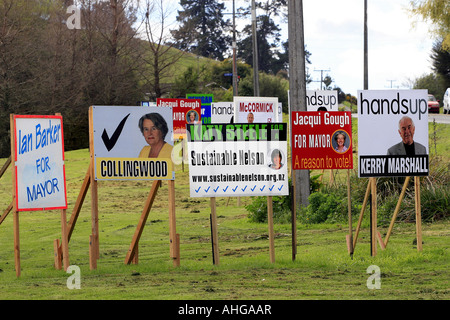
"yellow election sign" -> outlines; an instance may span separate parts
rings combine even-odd
[[[161,158],[153,159],[131,158],[96,158],[96,175],[98,179],[113,180],[134,180],[132,179],[140,180],[144,179],[165,180],[173,180],[172,170],[173,171],[171,159],[165,159]]]

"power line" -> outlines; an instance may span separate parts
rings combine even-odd
[[[329,69],[317,69],[319,70],[314,69],[314,71],[321,72],[320,88],[320,90],[322,90],[323,76],[323,72],[325,71],[329,72],[331,70]],[[312,81],[315,82],[319,82],[317,81]]]

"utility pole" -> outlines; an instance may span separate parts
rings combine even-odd
[[[377,252],[377,236],[376,238],[377,230],[377,188],[376,184],[377,178],[371,176],[369,179],[370,188],[371,192],[370,197],[370,209],[371,213],[370,218],[370,230],[371,256],[376,256]],[[367,11],[367,0],[364,0],[364,90],[368,90],[368,34]]]
[[[325,69],[327,70],[323,69],[316,70],[316,69],[313,71],[317,71],[321,73],[320,88],[320,90],[322,90],[323,76],[323,72],[325,71],[329,72],[331,70],[329,69]]]
[[[397,81],[393,79],[394,80],[388,80],[386,81],[390,82],[390,87],[392,90],[393,86],[393,82]]]
[[[291,111],[307,111],[306,102],[306,84],[305,53],[304,38],[303,9],[302,0],[288,0],[288,19],[289,55],[289,88]],[[310,174],[309,170],[291,170],[294,187],[295,205],[299,204],[301,208],[308,206],[308,198],[310,194]]]
[[[364,90],[368,90],[368,34],[367,15],[367,0],[364,0]]]
[[[257,38],[256,9],[255,0],[252,0],[252,36],[253,42],[252,40],[253,46],[253,78],[254,96],[258,96],[260,95],[259,90],[259,72],[258,51]]]
[[[236,49],[237,51],[236,36],[236,28],[235,15],[236,17],[235,8],[235,0],[231,0],[232,2],[232,25],[233,29],[232,36],[232,50],[233,54],[232,63],[232,80],[233,92],[233,96],[238,96],[238,83],[237,64]],[[229,13],[222,13],[225,14],[231,14]],[[223,1],[227,1],[229,0],[225,0]]]
[[[233,0],[232,3],[232,7],[233,13],[232,11],[233,29],[233,38],[232,42],[233,56],[233,64],[232,69],[233,69],[232,73],[233,91],[233,96],[237,96],[238,94],[237,80],[238,78],[237,70],[236,55],[236,34],[235,13],[235,0]]]

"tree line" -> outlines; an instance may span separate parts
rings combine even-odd
[[[92,105],[135,105],[144,100],[156,101],[159,97],[184,97],[186,93],[213,93],[216,101],[232,101],[231,78],[224,75],[231,72],[231,21],[224,18],[224,3],[214,0],[180,0],[181,9],[177,14],[177,27],[169,24],[170,9],[163,0],[0,0],[0,157],[7,157],[10,153],[9,114],[48,114],[61,113],[64,119],[65,150],[89,147],[88,108]],[[259,19],[258,38],[260,69],[263,73],[260,79],[261,96],[278,96],[283,105],[287,106],[288,42],[280,42],[279,27],[272,18],[285,10],[287,1],[269,1],[257,3],[264,13]],[[253,95],[251,33],[247,26],[239,37],[238,52],[239,95]],[[191,58],[190,65],[180,69],[178,65],[189,53]],[[238,8],[239,14],[249,15],[249,8]],[[204,57],[210,58],[207,64],[198,62]]]

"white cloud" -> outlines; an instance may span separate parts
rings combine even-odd
[[[304,15],[305,43],[311,54],[312,65],[310,71],[317,69],[330,69],[329,75],[336,81],[331,85],[339,86],[343,91],[356,95],[357,90],[362,89],[364,73],[363,56],[364,7],[362,0],[345,0],[341,1],[325,0],[305,0],[303,3]],[[429,55],[433,42],[428,33],[428,27],[422,23],[418,23],[417,27],[413,28],[414,19],[409,16],[406,10],[409,0],[396,1],[388,0],[369,1],[368,0],[368,55],[369,89],[385,89],[391,86],[401,86],[409,78],[415,78],[431,71]],[[308,87],[312,89],[319,88],[320,84],[315,82]],[[320,74],[316,72],[311,72],[313,77],[318,81]]]

